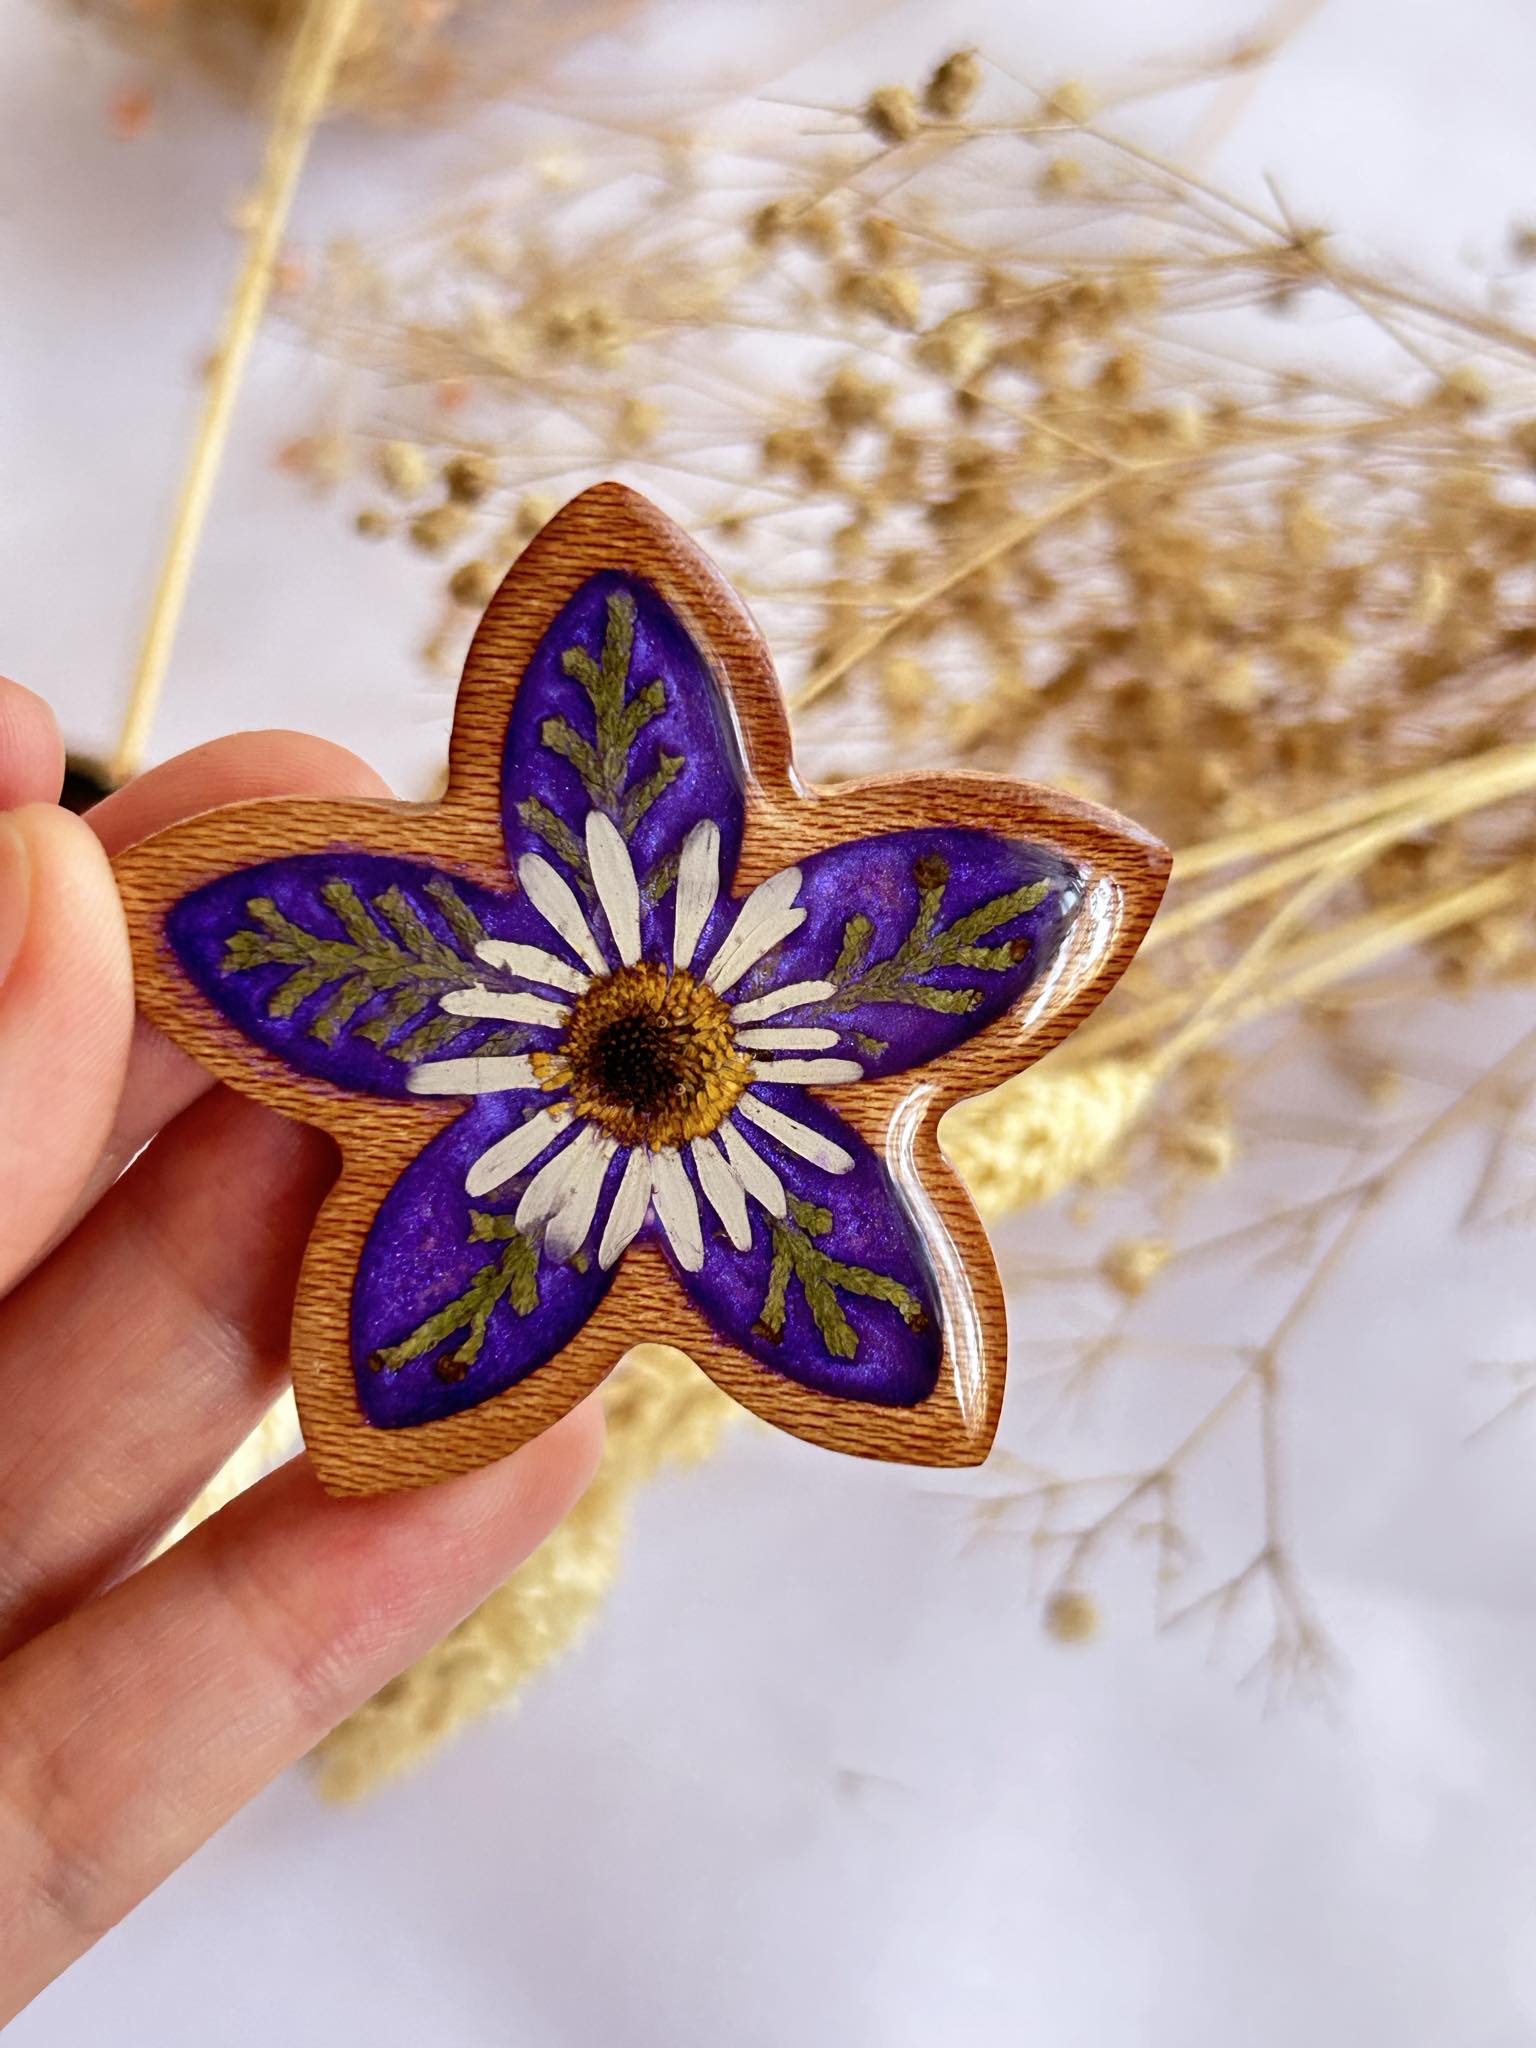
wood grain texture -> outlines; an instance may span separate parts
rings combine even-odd
[[[749,615],[695,546],[644,498],[609,484],[576,498],[524,551],[488,607],[468,654],[455,714],[447,792],[437,805],[262,799],[201,814],[127,851],[114,863],[131,928],[140,1005],[148,1017],[218,1077],[281,1112],[329,1131],[342,1152],[342,1173],[316,1224],[303,1265],[293,1328],[292,1369],[305,1439],[321,1481],[337,1495],[419,1487],[502,1456],[552,1424],[641,1340],[662,1340],[687,1350],[722,1389],[767,1420],[821,1445],[869,1457],[943,1466],[979,1463],[994,1436],[1004,1380],[1007,1324],[999,1275],[978,1214],[937,1144],[938,1119],[957,1100],[997,1085],[1051,1048],[1090,1013],[1129,963],[1166,886],[1170,855],[1159,842],[1111,812],[1051,790],[972,772],[871,779],[819,794],[796,778],[785,711],[769,655]],[[655,1246],[633,1246],[592,1318],[560,1354],[520,1383],[464,1412],[419,1426],[381,1429],[360,1414],[347,1338],[353,1281],[362,1245],[384,1194],[423,1145],[461,1112],[458,1102],[364,1097],[300,1075],[244,1037],[192,985],[164,940],[165,913],[181,895],[231,871],[284,855],[353,848],[431,861],[450,874],[503,891],[514,887],[503,850],[498,769],[517,683],[546,630],[575,590],[601,569],[619,569],[649,581],[678,614],[734,700],[749,774],[738,895],[780,868],[848,839],[925,825],[966,825],[1039,842],[1072,860],[1084,874],[1086,902],[1057,961],[1017,1005],[966,1042],[917,1070],[836,1089],[835,1107],[886,1159],[925,1233],[943,1314],[944,1356],[936,1392],[914,1408],[895,1408],[817,1392],[780,1377],[723,1341],[683,1294]]]

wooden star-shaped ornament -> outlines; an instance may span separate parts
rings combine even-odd
[[[298,1288],[291,1361],[304,1436],[322,1482],[341,1495],[417,1486],[498,1458],[552,1424],[642,1339],[681,1345],[723,1390],[779,1427],[837,1450],[934,1466],[979,1463],[995,1432],[1007,1348],[1003,1289],[979,1218],[936,1141],[945,1108],[1020,1071],[1085,1018],[1127,966],[1161,898],[1170,858],[1158,841],[1107,810],[1034,785],[959,772],[876,778],[817,793],[798,781],[774,667],[750,617],[690,540],[640,496],[606,484],[568,504],[512,567],[476,631],[456,704],[447,792],[439,804],[257,800],[192,817],[118,858],[143,1011],[219,1078],[336,1139],[342,1172],[313,1229]]]

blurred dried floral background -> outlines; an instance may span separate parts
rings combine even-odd
[[[642,0],[537,0],[512,14],[493,0],[363,0],[346,11],[339,65],[327,85],[330,110],[384,123],[413,124],[451,120],[472,106],[525,86],[565,50],[636,11]],[[146,85],[125,90],[114,111],[128,124],[149,118],[157,84],[178,71],[212,84],[237,103],[263,104],[296,32],[313,9],[303,0],[65,0],[154,67]]]
[[[1299,1565],[1286,1481],[1287,1360],[1356,1237],[1399,1179],[1468,1127],[1484,1133],[1486,1168],[1465,1227],[1510,1233],[1510,1257],[1529,1259],[1536,1032],[1531,884],[1536,865],[1536,333],[1526,308],[1536,223],[1497,222],[1499,259],[1480,275],[1419,280],[1351,251],[1339,220],[1297,218],[1278,184],[1253,204],[1206,181],[1204,148],[1306,8],[1290,8],[1239,47],[1113,79],[1027,84],[980,49],[939,50],[924,76],[872,79],[856,104],[733,103],[694,120],[607,120],[541,91],[538,140],[421,220],[289,264],[281,316],[336,368],[329,407],[281,457],[299,484],[331,492],[363,544],[422,553],[441,565],[442,621],[420,657],[444,712],[472,623],[521,546],[569,495],[604,475],[630,480],[688,523],[753,606],[782,665],[803,765],[820,778],[935,761],[1060,781],[1137,815],[1176,846],[1175,886],[1143,957],[1106,1009],[1037,1070],[949,1118],[945,1140],[997,1230],[1015,1307],[1014,1379],[1005,1444],[963,1505],[974,1541],[1014,1543],[1045,1628],[1065,1645],[1099,1632],[1105,1573],[1142,1575],[1157,1626],[1210,1639],[1273,1700],[1327,1689],[1335,1656]],[[333,1790],[362,1790],[556,1656],[595,1608],[615,1566],[626,1499],[663,1457],[703,1455],[729,1407],[681,1357],[650,1346],[616,1378],[610,1468],[592,1500],[503,1593],[329,1742],[323,1765]],[[340,65],[340,103],[421,116],[466,85],[452,52],[472,10],[372,5]],[[229,79],[213,23],[266,47],[300,9],[115,0],[113,19]],[[1458,1054],[1457,1006],[1501,988],[1516,990],[1512,1050],[1482,1071]],[[1200,1525],[1210,1460],[1245,1472],[1246,1527]],[[1125,1466],[1102,1471],[1076,1427],[1082,1412],[1138,1417]],[[1302,1120],[1289,1108],[1304,1070],[1334,1105]],[[1536,1383],[1513,1369],[1487,1401],[1489,1422]],[[1037,1303],[1064,1300],[1066,1335],[1041,1335]],[[1062,1228],[1006,1220],[1055,1198]],[[555,40],[583,18],[534,9]],[[284,1440],[277,1423],[227,1484]]]

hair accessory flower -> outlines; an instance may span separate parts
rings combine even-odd
[[[194,818],[121,857],[144,1009],[175,1039],[235,1086],[336,1135],[344,1169],[311,1240],[295,1318],[292,1361],[305,1437],[324,1483],[342,1493],[418,1484],[499,1456],[556,1420],[642,1338],[678,1342],[734,1397],[788,1430],[842,1450],[939,1465],[984,1457],[1001,1401],[1005,1336],[1000,1286],[980,1224],[935,1139],[941,1111],[1032,1061],[1086,1015],[1122,971],[1155,909],[1169,867],[1165,848],[1110,812],[1039,788],[972,774],[885,778],[812,794],[794,776],[779,689],[755,627],[690,542],[642,498],[608,484],[576,499],[529,547],[492,601],[471,648],[456,710],[449,785],[441,804],[257,802]]]

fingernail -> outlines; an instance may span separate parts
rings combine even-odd
[[[0,813],[0,984],[4,983],[21,947],[28,921],[31,892],[31,861],[26,840],[8,814]]]

